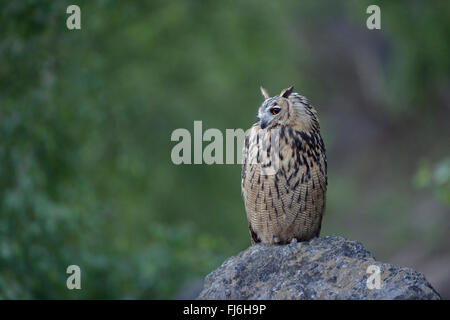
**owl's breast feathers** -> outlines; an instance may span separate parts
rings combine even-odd
[[[327,185],[327,162],[324,144],[317,125],[313,123],[312,127],[307,131],[295,126],[290,127],[280,126],[275,129],[262,130],[257,124],[253,125],[246,137],[243,149],[242,180],[242,190],[252,242],[277,243],[286,243],[295,238],[300,241],[308,240],[320,234],[322,216],[325,208],[325,196]]]

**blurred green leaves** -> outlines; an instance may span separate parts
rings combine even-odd
[[[450,206],[450,158],[447,157],[442,159],[436,163],[432,164],[428,160],[424,159],[419,166],[413,179],[413,183],[416,188],[424,190],[425,189],[432,190],[438,199],[445,205]]]

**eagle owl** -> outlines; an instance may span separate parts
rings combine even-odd
[[[281,92],[278,96],[270,97],[265,89],[261,87],[261,92],[265,100],[258,110],[257,121],[250,129],[246,135],[243,149],[242,180],[242,191],[252,244],[260,242],[268,244],[286,244],[295,239],[299,241],[306,241],[319,235],[325,206],[325,197],[327,186],[327,162],[324,143],[320,134],[319,122],[316,110],[311,106],[306,98],[294,92],[292,86]]]

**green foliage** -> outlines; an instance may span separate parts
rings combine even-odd
[[[442,159],[433,165],[431,165],[427,159],[423,160],[418,168],[416,173],[413,179],[413,183],[416,188],[421,189],[431,189],[438,199],[445,205],[450,206],[450,158],[446,158]]]

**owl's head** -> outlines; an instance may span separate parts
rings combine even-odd
[[[289,88],[282,90],[280,94],[271,98],[263,87],[260,88],[264,101],[259,108],[257,116],[261,129],[269,128],[274,128],[278,126],[299,126],[304,130],[308,130],[319,126],[317,116],[315,109],[311,106],[306,98],[297,93],[293,93],[294,86],[290,86]]]

